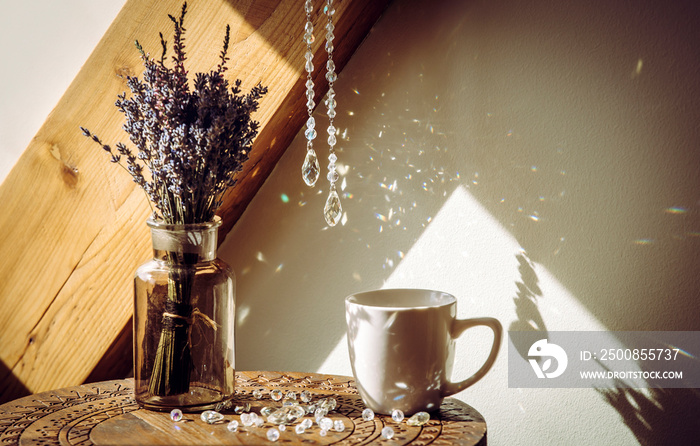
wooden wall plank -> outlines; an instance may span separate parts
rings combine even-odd
[[[137,38],[147,50],[159,55],[158,31],[171,39],[172,29],[167,14],[179,14],[181,0],[129,0],[0,188],[0,362],[0,403],[23,394],[83,383],[110,345],[119,345],[131,315],[133,271],[150,256],[150,236],[144,222],[150,212],[144,194],[134,186],[128,174],[108,162],[106,154],[80,134],[80,125],[91,129],[109,143],[129,140],[121,129],[122,117],[113,105],[117,95],[127,89],[123,75],[141,73],[142,66],[132,42]],[[261,132],[235,190],[227,195],[221,214],[225,222],[222,237],[229,231],[305,121],[302,34],[305,19],[302,0],[213,0],[205,2],[191,1],[186,23],[187,67],[191,73],[208,70],[216,66],[226,23],[233,27],[229,79],[241,78],[245,91],[260,81],[270,89],[255,117],[261,124]],[[336,0],[336,61],[340,70],[387,5],[388,0]],[[314,19],[317,36],[326,22],[320,11],[323,1],[314,0]],[[316,66],[322,66],[325,53],[321,37],[314,44]],[[320,72],[317,78],[317,103],[328,88]],[[109,355],[114,362],[124,355]]]

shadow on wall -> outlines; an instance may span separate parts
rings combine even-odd
[[[648,389],[618,388],[616,389],[598,389],[604,400],[618,411],[622,420],[643,446],[653,446],[666,444],[684,446],[697,445],[700,440],[700,409],[700,392],[696,389]],[[624,383],[616,383],[620,386]]]

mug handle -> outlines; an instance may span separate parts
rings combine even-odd
[[[484,317],[482,318],[475,318],[463,320],[455,320],[450,334],[453,339],[459,337],[466,329],[476,326],[485,326],[490,327],[494,334],[494,338],[490,354],[486,361],[477,372],[470,377],[460,382],[455,383],[449,382],[442,387],[441,392],[443,397],[450,396],[463,390],[480,380],[490,369],[493,365],[499,351],[502,337],[502,325],[496,318]]]

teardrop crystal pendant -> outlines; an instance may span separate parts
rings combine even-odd
[[[315,152],[312,148],[308,148],[306,156],[302,168],[302,175],[303,179],[308,186],[314,186],[319,176],[320,170],[320,166]]]
[[[334,226],[340,221],[342,213],[342,208],[340,200],[334,185],[331,188],[331,189],[324,208],[324,216],[326,221],[329,226]]]

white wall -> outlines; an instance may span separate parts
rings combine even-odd
[[[700,289],[699,90],[699,13],[696,1],[615,1],[564,2],[549,0],[488,2],[484,0],[427,2],[396,0],[342,73],[337,84],[339,111],[336,125],[343,133],[338,162],[343,165],[345,224],[327,229],[322,216],[326,185],[309,190],[299,178],[305,142],[297,138],[225,242],[220,255],[237,270],[239,315],[237,365],[239,369],[318,371],[350,375],[344,335],[343,297],[359,290],[386,287],[430,287],[458,295],[460,317],[494,316],[510,329],[585,330],[700,330],[696,300]],[[697,429],[698,395],[690,391],[624,391],[508,389],[505,342],[493,372],[458,396],[486,416],[491,445],[630,444],[681,444],[687,431]],[[0,23],[1,61],[11,69],[0,70],[0,179],[6,175],[117,13],[124,1],[35,1],[4,3]],[[484,356],[489,334],[475,329],[459,341],[455,378],[467,376]],[[317,122],[325,122],[320,107]]]
[[[20,1],[0,0],[0,62],[2,66],[0,73],[0,182],[4,179],[72,81],[123,5],[126,0],[38,0]]]
[[[321,214],[328,183],[310,190],[299,177],[306,146],[301,133],[222,246],[221,255],[237,270],[239,314],[237,365],[240,369],[301,370],[351,374],[344,334],[343,297],[356,291],[385,287],[428,287],[458,295],[460,316],[495,316],[509,329],[584,330],[699,330],[697,299],[700,288],[699,133],[700,25],[697,2],[667,2],[456,1],[395,1],[336,82],[340,114],[335,123],[343,135],[338,161],[343,165],[345,224],[327,229]],[[698,396],[692,391],[597,391],[593,389],[508,389],[505,342],[496,367],[485,379],[458,395],[487,417],[490,444],[680,444],[688,430],[697,430]],[[455,375],[465,377],[486,354],[489,332],[476,330],[459,341]],[[319,156],[325,158],[328,149],[318,147]],[[326,121],[320,107],[316,122]]]

